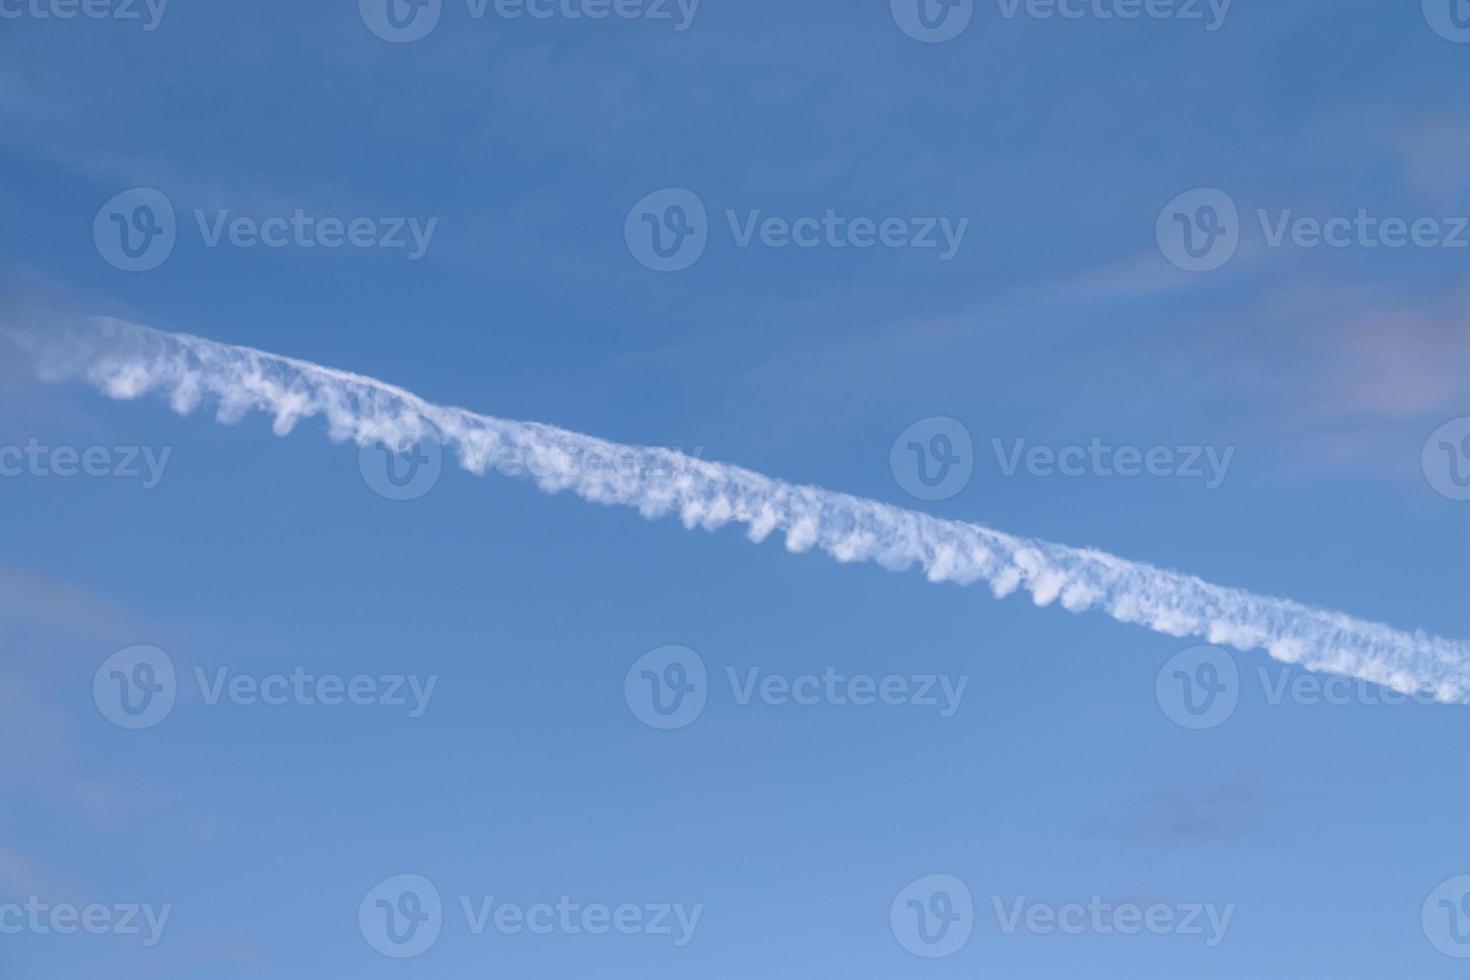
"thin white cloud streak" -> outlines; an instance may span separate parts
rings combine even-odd
[[[650,519],[676,514],[686,527],[713,530],[734,522],[755,542],[780,533],[793,553],[819,548],[841,562],[871,561],[896,572],[918,564],[931,582],[987,583],[998,598],[1023,588],[1040,607],[1057,602],[1072,612],[1098,609],[1117,619],[1175,637],[1195,637],[1244,651],[1262,649],[1278,660],[1374,682],[1405,693],[1427,691],[1446,704],[1470,702],[1470,643],[1412,633],[1284,599],[1261,596],[1105,553],[1012,536],[980,525],[949,520],[811,486],[792,485],[737,466],[695,459],[670,449],[626,446],[542,424],[504,420],[428,403],[408,391],[365,377],[273,354],[101,318],[61,327],[8,329],[6,334],[37,355],[39,376],[45,381],[85,380],[118,400],[158,394],[182,415],[207,402],[215,404],[220,422],[233,423],[254,410],[272,414],[276,434],[284,436],[302,419],[321,415],[332,439],[370,446],[407,417],[428,423],[465,469],[478,475],[493,467],[531,478],[548,494],[569,490],[590,501],[634,507]]]

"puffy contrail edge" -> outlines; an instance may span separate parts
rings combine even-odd
[[[58,326],[5,328],[6,337],[35,354],[43,381],[85,380],[118,400],[158,393],[181,415],[212,401],[222,422],[234,422],[252,410],[271,413],[277,435],[286,435],[302,418],[323,415],[332,440],[370,445],[408,425],[426,425],[468,472],[480,474],[493,467],[532,478],[545,493],[569,490],[590,501],[634,507],[649,519],[676,513],[686,527],[713,530],[735,521],[757,542],[779,531],[792,552],[819,548],[841,562],[871,561],[896,572],[918,564],[931,582],[987,583],[998,598],[1024,588],[1040,607],[1056,602],[1074,613],[1092,609],[1173,637],[1195,637],[1244,651],[1262,649],[1280,661],[1380,684],[1404,693],[1427,692],[1445,704],[1470,702],[1470,643],[1411,632],[1286,600],[1210,584],[1195,577],[1099,552],[1013,536],[977,524],[945,519],[812,486],[797,486],[736,466],[692,458],[672,450],[622,445],[543,424],[504,420],[429,403],[407,391],[373,379],[282,356],[98,317]]]

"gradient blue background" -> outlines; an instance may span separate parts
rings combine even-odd
[[[454,1],[428,39],[392,46],[368,32],[353,3],[174,4],[155,33],[110,21],[0,21],[0,241],[9,303],[51,302],[291,355],[393,381],[432,400],[638,443],[681,446],[778,476],[1144,560],[1408,628],[1466,637],[1470,505],[1436,495],[1419,467],[1428,433],[1470,409],[1465,251],[1264,248],[1252,213],[1464,215],[1469,48],[1437,37],[1415,3],[1237,2],[1217,33],[1195,23],[1008,20],[982,2],[967,33],[944,45],[919,44],[897,29],[886,3],[704,2],[690,31],[642,21],[471,21]],[[420,501],[390,504],[363,485],[354,448],[328,444],[317,420],[278,440],[260,416],[229,428],[149,402],[115,403],[80,388],[42,388],[4,367],[0,444],[173,446],[161,487],[109,479],[1,479],[0,896],[175,905],[160,947],[120,938],[0,938],[0,974],[25,978],[620,977],[1467,977],[1470,963],[1440,956],[1420,930],[1420,903],[1440,881],[1470,871],[1464,709],[1268,704],[1253,685],[1228,723],[1205,733],[1177,728],[1155,702],[1155,673],[1189,642],[966,589],[701,532],[454,470]],[[91,703],[92,672],[115,649],[159,644],[186,670],[438,673],[439,687],[425,718],[387,709],[179,705],[165,725],[139,734],[114,729]],[[357,934],[357,901],[383,877],[427,874],[447,897],[705,904],[695,943],[680,951],[656,937],[470,936],[455,922],[422,960],[382,959]],[[90,232],[99,205],[135,185],[160,188],[179,210],[439,217],[430,253],[204,248],[190,228],[161,269],[129,276],[100,259]],[[623,673],[649,648],[693,646],[712,668],[970,675],[969,694],[955,719],[922,708],[737,706],[719,680],[702,719],[681,732],[651,731],[623,703]],[[1091,897],[1236,905],[1227,939],[1000,935],[989,896],[1063,903]],[[962,253],[734,248],[723,208],[777,213],[970,217]],[[1237,447],[1227,482],[1003,477],[989,440]],[[1199,185],[1228,189],[1249,219],[1239,256],[1211,275],[1177,273],[1157,251],[1153,225],[1166,201]],[[969,946],[943,961],[916,960],[889,934],[888,903],[908,881],[938,871],[966,879],[982,914]],[[666,185],[697,190],[717,221],[708,252],[691,270],[660,276],[634,262],[622,239],[629,207]],[[889,472],[889,445],[916,418],[959,417],[976,438],[975,479],[950,501],[916,503]]]

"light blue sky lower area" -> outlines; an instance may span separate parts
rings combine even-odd
[[[886,3],[701,2],[691,17],[626,16],[518,18],[445,0],[424,37],[395,44],[354,4],[167,5],[159,19],[38,17],[36,4],[0,0],[0,243],[6,323],[45,309],[120,317],[380,377],[439,403],[691,452],[779,477],[1145,561],[1436,636],[1470,638],[1461,420],[1470,415],[1464,217],[1466,10],[1433,4],[1233,3],[1218,23],[1157,3],[1136,19],[1098,16],[1126,5],[974,4],[961,31],[939,44],[913,37],[960,23]],[[1380,688],[1323,681],[1256,654],[1189,653],[1198,642],[955,586],[642,517],[451,466],[416,500],[388,501],[315,419],[280,439],[260,415],[231,424],[34,379],[7,354],[0,394],[0,503],[0,974],[25,978],[648,976],[1453,978],[1470,971],[1470,841],[1464,832],[1466,708],[1384,703]],[[142,645],[164,652],[178,679],[169,716],[137,731],[105,709],[110,657]],[[173,209],[172,251],[150,271],[125,272],[93,225],[115,229],[106,203],[142,187]],[[1230,460],[1207,476],[1051,472],[1045,455],[1096,445]],[[707,674],[697,718],[667,731],[638,691],[673,661],[640,659],[670,646],[692,651]],[[442,903],[437,940],[412,960],[382,955],[382,923],[416,910],[379,886],[406,874],[429,881]],[[969,440],[964,477],[930,493],[898,436],[925,419]],[[4,928],[33,896],[51,906],[106,908],[107,935]],[[655,272],[635,231],[680,228],[673,201],[696,226],[704,251],[677,271]],[[317,679],[312,703],[264,704],[250,685],[297,673]],[[106,450],[105,476],[58,476],[58,447]],[[322,219],[369,220],[374,245],[323,247]],[[114,927],[130,905],[169,912],[156,945]],[[857,704],[833,676],[904,685],[894,703]],[[580,911],[541,935],[513,922],[563,898]],[[395,220],[434,226],[422,249],[380,247]],[[963,232],[952,255],[912,243],[929,220]],[[1125,932],[1117,908],[1164,909],[1175,926]],[[853,243],[891,219],[895,245]],[[343,704],[321,704],[322,678],[341,678]],[[602,905],[628,928],[593,935]],[[272,217],[285,240],[250,245]]]

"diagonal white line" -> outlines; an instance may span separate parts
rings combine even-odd
[[[1444,703],[1470,702],[1470,644],[1390,627],[1295,602],[1210,584],[1192,576],[1099,552],[1018,537],[972,523],[949,520],[816,487],[793,485],[737,466],[694,459],[673,450],[628,446],[542,424],[504,420],[430,403],[407,391],[370,378],[282,356],[102,318],[57,329],[9,328],[5,335],[37,355],[41,377],[47,380],[84,379],[120,400],[158,393],[182,414],[212,400],[222,421],[231,422],[254,410],[274,415],[274,432],[285,436],[299,419],[322,415],[332,439],[370,445],[407,418],[432,429],[467,470],[479,474],[510,459],[545,492],[569,490],[590,501],[634,507],[650,519],[676,513],[687,528],[715,529],[732,522],[744,525],[754,542],[779,532],[792,552],[818,548],[842,562],[873,561],[895,572],[918,564],[931,582],[988,583],[997,598],[1024,588],[1041,607],[1058,601],[1071,612],[1099,609],[1116,619],[1177,637],[1192,636],[1244,650],[1261,649],[1280,660],[1389,686],[1404,693],[1428,692]]]

